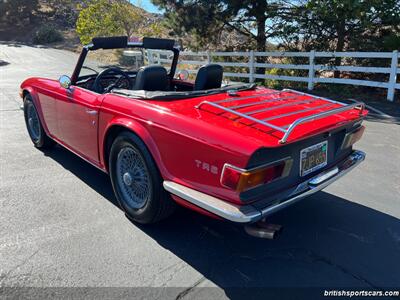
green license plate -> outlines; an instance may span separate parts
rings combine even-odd
[[[328,141],[323,142],[319,143],[301,150],[300,155],[300,176],[305,176],[317,170],[322,168],[327,165],[327,151]]]

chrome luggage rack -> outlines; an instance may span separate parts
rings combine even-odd
[[[220,109],[225,112],[228,112],[241,118],[243,118],[276,130],[284,133],[283,138],[279,141],[280,145],[285,143],[293,131],[298,125],[312,121],[353,109],[359,110],[359,115],[362,116],[365,105],[363,102],[356,102],[349,105],[326,98],[313,95],[290,89],[284,89],[280,91],[241,97],[234,97],[213,102],[207,101],[203,101],[196,106],[199,110],[202,106],[207,105]],[[323,100],[330,103],[296,111],[274,116],[264,119],[258,119],[250,115],[273,110],[287,106],[291,106],[294,104],[309,103],[316,100]],[[297,119],[291,123],[281,126],[274,125],[268,121],[313,110],[333,105],[333,104],[341,105],[342,107],[321,112]],[[279,102],[289,99],[293,99],[300,96],[307,96],[313,98],[280,104],[275,106],[258,109],[243,113],[236,110],[242,108],[249,107],[275,101]],[[286,96],[279,98],[265,100],[248,103],[227,107],[220,105],[222,103],[227,103],[235,101],[248,100],[254,98],[284,93],[282,92],[289,92],[296,95]]]

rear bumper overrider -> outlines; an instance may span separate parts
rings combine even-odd
[[[257,208],[252,205],[236,205],[179,184],[171,181],[164,181],[163,185],[166,190],[171,193],[201,208],[225,219],[239,223],[250,223],[255,222],[297,202],[298,201],[319,191],[349,172],[364,160],[366,155],[361,151],[353,151],[349,156],[334,167],[323,171],[317,175],[299,184],[290,195],[285,199],[261,209]]]

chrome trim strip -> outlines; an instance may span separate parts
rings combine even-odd
[[[170,181],[164,181],[162,186],[169,192],[191,203],[221,217],[234,222],[243,223],[255,222],[266,216],[270,215],[295,203],[300,200],[321,190],[346,174],[361,163],[365,158],[365,153],[361,151],[353,151],[348,157],[336,166],[317,175],[310,179],[299,184],[298,186],[289,198],[279,203],[276,203],[260,210],[251,205],[245,205],[241,206],[231,203],[222,200],[195,190],[177,183]]]
[[[228,166],[240,172],[252,172],[269,167],[280,163],[284,161],[294,160],[290,157],[292,156],[288,156],[281,159],[266,163],[252,168],[247,169],[243,168],[237,167],[228,163],[223,164],[225,169],[225,166]]]
[[[312,178],[308,183],[308,184],[315,185],[321,184],[323,182],[335,175],[339,172],[339,168],[336,167],[332,169],[322,173],[317,177],[316,178]]]
[[[187,187],[171,181],[164,181],[163,184],[164,188],[169,192],[189,202],[214,214],[231,221],[241,223],[245,223],[252,222],[252,220],[257,219],[261,217],[261,212],[250,205],[246,206],[241,206],[221,200],[212,196],[197,191]]]

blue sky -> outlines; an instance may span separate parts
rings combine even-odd
[[[149,12],[154,13],[162,13],[162,11],[156,6],[152,4],[150,0],[130,0],[131,3],[144,9]]]

